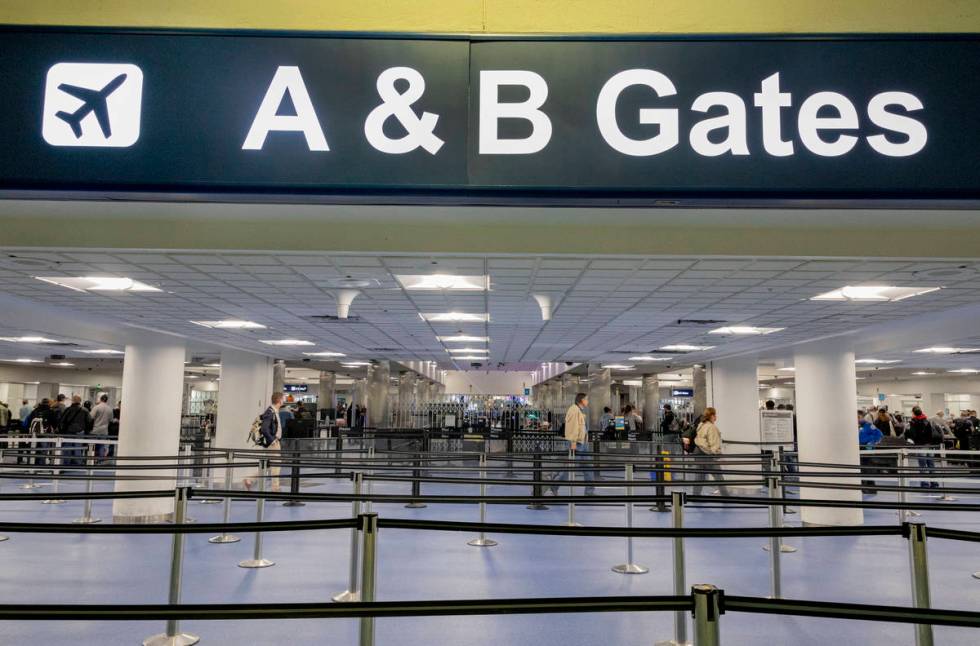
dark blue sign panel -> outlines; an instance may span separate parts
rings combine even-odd
[[[684,389],[676,388],[671,390],[672,397],[683,397],[685,398],[694,396],[694,389]]]
[[[308,385],[304,384],[285,384],[283,387],[283,391],[287,393],[308,393]]]
[[[980,199],[980,174],[975,170],[980,136],[980,37],[886,37],[633,39],[344,37],[335,35],[131,31],[8,27],[0,38],[0,73],[5,93],[0,108],[0,192],[139,192],[197,200],[228,193],[251,195],[395,195],[395,200],[434,195],[464,201],[496,196],[589,195],[601,200],[627,196],[767,197],[812,199],[826,197]]]

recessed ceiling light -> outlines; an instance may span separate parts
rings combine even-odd
[[[261,343],[276,346],[311,346],[315,345],[313,342],[295,339],[280,339],[276,340],[261,340]]]
[[[872,358],[864,358],[862,359],[856,359],[855,362],[857,364],[878,365],[891,364],[895,364],[901,362],[901,360],[884,360]]]
[[[57,362],[55,363],[50,363],[49,365],[53,366],[66,367],[70,367],[75,365],[74,363],[66,362]]]
[[[484,275],[474,276],[469,276],[442,274],[433,274],[429,275],[394,275],[406,290],[450,290],[473,291],[486,291],[489,287],[489,276]]]
[[[485,322],[489,320],[489,314],[485,313],[444,312],[446,313],[420,313],[419,316],[425,320],[431,322]]]
[[[624,386],[630,386],[637,387],[642,386],[643,383],[642,380],[625,380],[624,378],[623,382],[622,382]]]
[[[125,352],[112,349],[108,349],[102,348],[103,349],[80,350],[80,352],[88,354],[113,355],[125,354],[123,353]]]
[[[252,321],[244,320],[228,319],[230,320],[204,321],[189,321],[192,323],[209,328],[222,329],[265,329],[266,326]]]
[[[317,357],[342,357],[347,355],[342,353],[329,351],[321,351],[319,352],[306,352],[302,353],[306,356]]]
[[[206,363],[201,365],[204,367],[216,368],[220,368],[222,364],[218,363]]]
[[[454,360],[467,360],[482,361],[486,361],[490,358],[485,355],[465,355],[463,356],[455,356],[451,358]]]
[[[781,331],[785,328],[769,327],[743,326],[726,326],[709,331],[709,334],[726,335],[766,335]]]
[[[147,284],[124,277],[93,276],[83,277],[46,277],[36,276],[35,278],[42,281],[71,289],[77,291],[119,291],[142,292],[160,292],[160,289]]]
[[[980,352],[980,349],[972,348],[964,348],[940,346],[919,349],[914,352],[921,353],[944,354],[959,354]]]
[[[347,362],[343,362],[341,365],[345,367],[359,367],[371,365],[370,362],[362,361],[349,361]]]
[[[679,352],[693,352],[706,350],[714,348],[716,346],[704,345],[676,344],[662,346],[659,350]]]
[[[795,367],[782,367],[784,368],[779,368],[778,371],[784,371],[791,372],[795,372]]]
[[[468,348],[459,348],[447,349],[447,352],[451,353],[460,354],[483,353],[489,353],[489,349],[475,348]]]
[[[809,300],[825,300],[871,302],[893,302],[939,290],[942,287],[902,287],[878,285],[864,286],[846,286],[813,297]]]
[[[937,374],[935,372],[921,371],[911,372],[912,375],[921,376],[933,375]]]
[[[491,338],[483,336],[455,335],[457,336],[437,336],[437,340],[441,342],[489,342]]]
[[[634,370],[635,366],[630,365],[618,364],[603,364],[600,366],[604,369],[625,370]]]
[[[26,358],[18,358],[16,359],[10,360],[17,363],[43,363],[41,362],[43,361],[34,359]]]
[[[667,361],[672,360],[672,357],[666,356],[659,356],[641,355],[637,356],[630,357],[627,359],[631,361],[644,362],[648,362]]]
[[[58,341],[40,336],[23,336],[19,337],[0,337],[0,341],[19,343],[34,343],[38,344],[47,343],[58,343]]]
[[[948,371],[949,373],[964,374],[975,374],[980,373],[980,370],[975,369],[963,368],[959,368],[961,369],[956,369]]]

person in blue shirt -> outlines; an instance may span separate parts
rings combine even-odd
[[[865,419],[866,411],[859,410],[857,413],[859,443],[863,454],[860,459],[862,466],[862,471],[866,471],[868,467],[872,465],[874,461],[873,457],[867,452],[862,449],[872,449],[882,440],[883,436],[882,431]],[[877,493],[874,480],[862,480],[863,492],[872,495]]]

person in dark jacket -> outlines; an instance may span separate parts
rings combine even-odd
[[[72,404],[62,412],[58,421],[59,434],[83,436],[90,427],[91,417],[87,409],[82,406],[81,396],[76,395],[72,397]],[[67,441],[64,445],[64,453],[67,457],[65,463],[69,465],[80,465],[83,452],[83,445]]]
[[[907,435],[917,447],[923,448],[940,444],[942,440],[942,434],[922,411],[920,407],[916,406],[912,410],[913,415],[910,421]],[[935,466],[932,455],[928,453],[919,453],[917,459],[920,469],[927,473],[931,473]],[[933,481],[929,482],[922,480],[919,486],[925,488],[939,488],[939,482]]]
[[[270,404],[260,416],[261,423],[260,428],[262,444],[266,451],[279,452],[282,435],[282,426],[279,414],[282,404],[283,396],[282,392],[274,392],[270,399]],[[270,468],[271,484],[271,489],[274,493],[279,491],[279,477],[280,469],[277,465]],[[254,482],[253,478],[244,478],[243,483],[245,488],[250,490]],[[270,456],[270,459],[277,459],[279,456]],[[257,475],[261,477],[262,473]]]

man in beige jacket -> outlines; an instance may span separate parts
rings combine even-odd
[[[588,438],[588,418],[586,412],[588,405],[588,396],[584,393],[578,393],[575,398],[575,403],[568,408],[565,417],[565,438],[569,443],[569,448],[573,453],[575,459],[584,463],[591,461],[592,457],[589,450],[590,444]],[[594,472],[590,469],[584,469],[584,479],[591,484],[595,480]],[[557,476],[553,478],[553,482],[566,481],[568,477],[568,471],[561,471]],[[595,495],[595,489],[591,485],[586,487],[585,495]],[[550,488],[551,495],[557,495],[558,485],[554,483]]]

